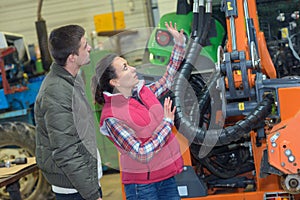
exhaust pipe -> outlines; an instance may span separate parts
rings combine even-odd
[[[41,15],[41,11],[42,5],[43,0],[39,0],[37,16],[37,20],[35,23],[38,40],[40,50],[41,54],[41,57],[43,68],[45,71],[49,71],[50,66],[52,62],[52,60],[48,47],[48,36],[47,32],[46,21],[42,19]]]

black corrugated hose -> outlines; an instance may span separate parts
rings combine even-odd
[[[214,145],[218,146],[230,144],[232,142],[237,141],[242,138],[248,135],[251,130],[259,124],[270,114],[272,109],[272,105],[274,101],[273,96],[269,94],[265,96],[265,97],[257,106],[251,113],[242,120],[238,121],[235,125],[227,127],[220,132],[218,136],[216,136],[218,139],[217,143]],[[196,132],[196,135],[193,141],[193,143],[201,145],[206,145],[204,144],[203,143],[204,139],[206,136],[206,132],[207,131],[202,128],[196,127],[189,127],[190,130],[185,130],[186,133],[192,132]],[[186,122],[182,119],[181,124],[183,124]],[[208,136],[211,137],[216,137],[214,136]],[[182,127],[181,130],[183,130]]]

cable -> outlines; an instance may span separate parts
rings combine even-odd
[[[300,61],[300,58],[298,54],[295,50],[293,46],[292,39],[295,35],[298,35],[296,34],[292,35],[290,38],[289,36],[287,37],[289,45],[290,48],[295,58],[299,61]]]

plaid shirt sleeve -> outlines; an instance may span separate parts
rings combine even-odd
[[[134,131],[123,122],[115,118],[107,118],[105,122],[107,128],[110,136],[120,148],[128,152],[132,158],[140,162],[145,163],[149,162],[155,154],[159,152],[166,142],[172,133],[172,128],[173,123],[170,119],[166,118],[161,123],[156,129],[150,138],[146,142],[141,142],[136,136]]]
[[[167,90],[167,89],[171,89],[171,86],[174,79],[174,77],[184,57],[185,49],[185,45],[186,44],[182,45],[175,44],[173,49],[172,52],[169,63],[168,64],[167,69],[164,75],[157,81],[148,86],[157,97],[158,97],[164,94]]]

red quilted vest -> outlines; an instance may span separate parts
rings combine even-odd
[[[139,96],[143,104],[139,103],[136,99],[130,98],[125,98],[122,94],[105,95],[105,104],[102,110],[100,121],[101,130],[107,130],[102,126],[105,126],[104,121],[106,118],[113,117],[118,119],[124,122],[135,131],[136,135],[141,141],[145,141],[149,137],[162,121],[164,116],[163,107],[151,90],[144,85],[139,92]],[[135,183],[151,183],[167,179],[181,172],[183,167],[183,163],[178,142],[173,133],[162,149],[146,164],[139,162],[133,159],[123,150],[119,148],[118,149],[120,153],[120,161],[122,173],[122,181],[124,184]],[[110,138],[107,133],[103,133]]]

